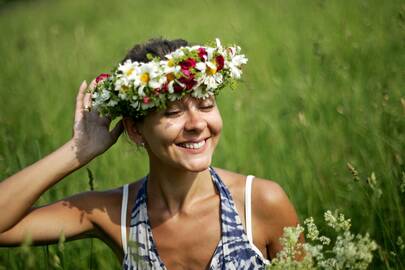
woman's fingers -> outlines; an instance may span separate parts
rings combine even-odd
[[[85,92],[87,88],[87,83],[85,79],[81,84],[79,88],[79,90],[78,94],[76,98],[76,103],[77,107],[82,108],[83,104],[83,100],[85,93]]]
[[[78,94],[76,98],[75,118],[76,119],[80,119],[81,115],[82,117],[82,112],[84,104],[84,98],[87,87],[87,83],[85,79],[80,86]]]
[[[95,78],[90,84],[89,88],[89,92],[92,93],[94,90],[97,84]]]

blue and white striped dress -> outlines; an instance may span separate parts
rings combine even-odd
[[[210,168],[212,179],[220,195],[221,205],[221,238],[217,247],[211,260],[209,269],[243,270],[264,269],[270,262],[263,257],[259,249],[253,244],[252,237],[250,214],[250,193],[253,176],[248,176],[246,186],[245,198],[246,208],[247,234],[244,229],[230,193],[228,189],[213,168]],[[125,255],[123,261],[123,269],[128,270],[143,269],[168,270],[160,258],[153,239],[151,227],[147,214],[146,193],[146,186],[147,178],[146,176],[137,195],[134,207],[131,213],[130,229],[128,246],[126,242],[126,233],[125,226],[122,226],[122,239]],[[124,190],[123,203],[121,219],[122,224],[126,224],[125,220],[126,208],[128,193],[128,186],[124,185]]]

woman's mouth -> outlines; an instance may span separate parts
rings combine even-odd
[[[203,140],[199,142],[189,143],[183,143],[179,144],[179,146],[190,149],[198,149],[204,146],[205,144],[205,140]]]
[[[187,142],[176,144],[178,146],[187,152],[192,153],[200,153],[204,151],[206,147],[208,138],[197,142]]]

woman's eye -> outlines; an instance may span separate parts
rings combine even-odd
[[[204,105],[199,107],[204,110],[209,110],[213,108],[215,106],[212,104],[208,105]]]
[[[171,111],[167,111],[165,112],[165,116],[175,116],[179,114],[180,114],[181,111],[177,110],[173,111],[175,110]]]

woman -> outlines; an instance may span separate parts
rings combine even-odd
[[[242,56],[237,54],[237,47],[223,48],[218,41],[216,47],[189,47],[186,41],[154,39],[142,45],[135,46],[122,61],[114,76],[103,75],[91,83],[89,92],[86,82],[82,83],[77,98],[72,139],[51,154],[0,183],[0,245],[5,246],[18,246],[29,232],[35,245],[56,243],[62,231],[68,240],[91,237],[97,237],[109,245],[123,263],[124,269],[262,269],[281,248],[279,240],[284,227],[298,225],[297,217],[294,209],[280,186],[271,181],[211,167],[211,159],[221,134],[222,120],[214,97],[229,78],[240,78],[240,64],[245,62]],[[112,146],[124,130],[132,141],[146,149],[149,159],[149,174],[142,179],[119,188],[100,192],[84,192],[41,207],[32,207],[36,200],[47,190],[67,175],[85,165]],[[110,132],[111,117],[124,116]],[[136,91],[128,91],[130,75],[133,83],[137,82]],[[159,76],[153,66],[156,62],[164,76]],[[138,96],[128,99],[128,92]]]

